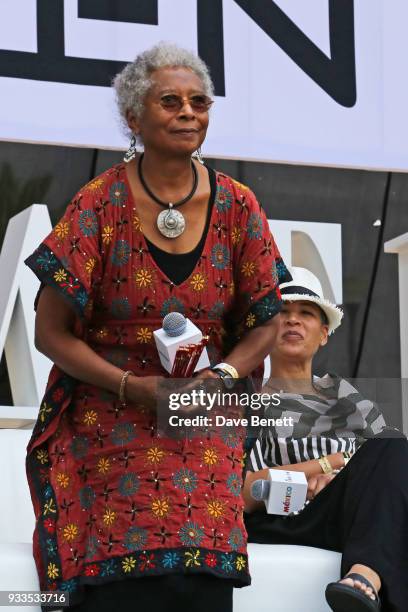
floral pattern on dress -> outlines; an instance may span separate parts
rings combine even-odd
[[[69,592],[72,604],[80,602],[82,586],[152,574],[206,572],[233,579],[236,586],[250,583],[241,495],[244,430],[224,430],[203,439],[202,435],[178,440],[158,436],[154,418],[140,406],[123,406],[114,393],[74,380],[54,365],[28,450],[27,467],[37,521],[34,537],[34,552],[42,590],[60,589]],[[26,262],[44,284],[52,286],[78,314],[81,330],[91,348],[108,361],[139,376],[167,375],[160,364],[153,336],[165,315],[175,310],[188,315],[209,339],[208,352],[213,364],[226,356],[228,333],[233,344],[247,330],[263,324],[280,310],[280,296],[277,284],[290,279],[269,230],[265,216],[251,191],[223,174],[216,173],[216,198],[203,251],[190,277],[178,287],[164,275],[149,252],[140,225],[124,165],[120,164],[97,177],[74,197],[61,221]]]

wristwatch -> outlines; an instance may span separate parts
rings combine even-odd
[[[229,373],[224,370],[215,368],[213,368],[213,370],[221,379],[226,389],[230,390],[234,387],[236,380]]]

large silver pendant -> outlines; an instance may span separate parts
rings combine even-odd
[[[185,221],[184,217],[181,212],[178,211],[169,206],[169,208],[160,212],[157,218],[157,226],[162,235],[168,238],[175,238],[181,235],[185,228]]]

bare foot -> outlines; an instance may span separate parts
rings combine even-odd
[[[379,576],[377,573],[367,566],[356,564],[351,567],[348,573],[340,582],[349,586],[360,589],[364,593],[371,599],[375,601],[376,597],[373,588],[369,587],[360,581],[347,577],[348,574],[355,573],[361,574],[363,576],[371,583],[378,593],[381,587],[381,581]]]

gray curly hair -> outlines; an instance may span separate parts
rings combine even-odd
[[[144,108],[144,99],[152,84],[151,73],[161,68],[170,67],[185,67],[190,69],[201,79],[205,94],[212,98],[214,92],[214,88],[208,68],[204,62],[193,52],[180,47],[172,43],[161,42],[151,48],[141,53],[119,73],[114,77],[113,86],[116,92],[116,100],[123,124],[127,133],[129,133],[126,116],[129,110],[133,111],[136,117],[140,116]]]

